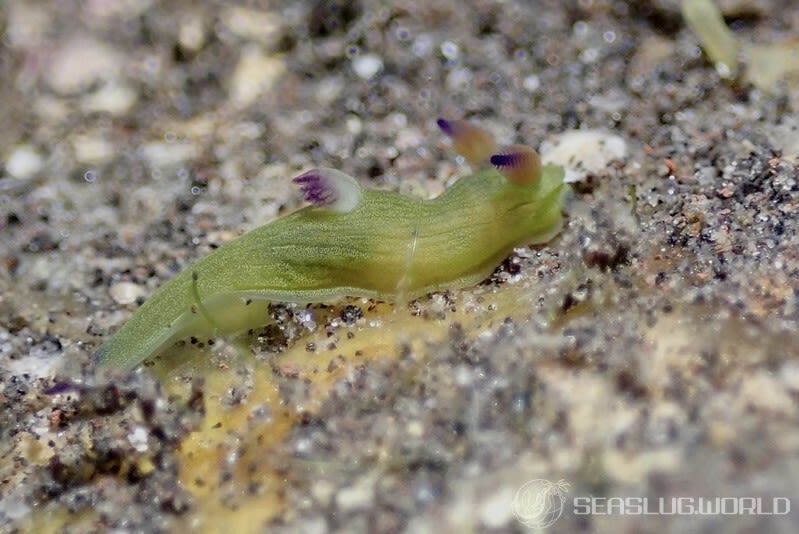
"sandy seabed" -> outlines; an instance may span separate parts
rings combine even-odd
[[[720,77],[679,15],[678,2],[560,1],[247,2],[51,1],[8,0],[0,5],[0,158],[0,531],[140,531],[339,532],[521,531],[546,521],[562,532],[795,532],[799,526],[799,308],[799,168],[799,85],[787,78],[770,92]],[[480,285],[395,304],[352,299],[310,306],[282,303],[263,308],[265,329],[239,340],[200,340],[130,374],[96,370],[89,355],[158,285],[215,247],[302,205],[288,179],[312,167],[337,167],[363,184],[429,198],[466,171],[434,124],[436,116],[473,119],[503,142],[538,145],[573,129],[597,132],[623,147],[623,157],[602,159],[604,140],[577,148],[569,165],[577,175],[564,232],[546,245],[520,249]],[[799,35],[799,4],[786,0],[723,3],[734,33],[757,43]],[[634,513],[641,501],[692,504],[721,499],[737,513]],[[547,496],[547,508],[538,515],[524,504],[533,491]]]

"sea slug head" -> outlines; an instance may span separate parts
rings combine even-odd
[[[562,213],[567,187],[563,182],[563,168],[556,166],[543,166],[539,155],[533,148],[523,145],[515,145],[499,148],[489,134],[475,125],[462,120],[438,119],[438,126],[452,139],[454,148],[472,164],[481,168],[494,167],[497,173],[478,173],[469,179],[493,180],[496,187],[490,197],[492,219],[521,241],[529,243],[544,242],[558,233],[562,226]]]
[[[491,156],[489,161],[507,181],[507,185],[496,199],[497,204],[504,206],[509,218],[505,223],[509,226],[517,226],[526,243],[541,243],[547,241],[559,233],[563,224],[562,214],[568,187],[563,182],[564,171],[560,166],[542,166],[539,155],[530,147],[522,145],[514,145]]]
[[[522,145],[514,145],[498,151],[497,145],[489,133],[475,125],[465,120],[451,120],[440,118],[436,121],[440,129],[451,138],[455,149],[473,165],[483,167],[490,164],[497,168],[510,182],[521,185],[535,182],[540,179],[541,171],[541,163],[540,158],[535,150],[528,146]]]

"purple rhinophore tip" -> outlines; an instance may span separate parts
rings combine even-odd
[[[524,156],[522,154],[514,153],[507,153],[503,154],[496,154],[491,156],[490,161],[491,164],[499,168],[504,168],[518,166],[521,162]]]
[[[292,181],[299,186],[304,195],[306,201],[318,206],[330,205],[337,200],[336,192],[330,185],[329,181],[321,174],[314,170],[312,170],[294,178]]]
[[[64,393],[71,390],[76,390],[77,388],[73,383],[63,381],[65,382],[58,382],[49,388],[44,391],[45,394],[50,395],[55,395],[59,394]]]
[[[437,124],[442,131],[449,136],[453,136],[453,126],[452,122],[442,118],[437,119]]]

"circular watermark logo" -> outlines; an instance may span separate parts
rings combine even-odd
[[[559,519],[563,511],[564,499],[570,485],[564,479],[554,482],[544,479],[534,479],[525,483],[517,490],[512,503],[512,511],[519,522],[529,528],[536,529],[542,529],[552,525]]]

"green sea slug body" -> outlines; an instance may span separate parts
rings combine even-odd
[[[436,199],[422,200],[391,192],[362,189],[354,178],[333,169],[313,169],[294,179],[311,205],[265,225],[227,243],[163,285],[142,306],[129,321],[94,353],[97,363],[130,369],[148,358],[158,356],[177,342],[193,336],[236,333],[265,324],[264,315],[252,312],[252,301],[315,302],[347,295],[403,301],[433,291],[473,285],[486,278],[515,246],[546,242],[560,232],[565,192],[562,167],[542,166],[536,152],[520,144],[499,151],[489,135],[470,123],[440,119],[437,124],[452,138],[455,148],[479,171],[459,180]]]

